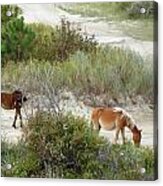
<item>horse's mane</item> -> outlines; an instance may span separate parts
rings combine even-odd
[[[117,107],[115,107],[113,108],[114,112],[120,112],[121,114],[121,118],[125,118],[127,122],[127,126],[131,129],[133,129],[135,127],[135,123],[136,123],[132,116],[126,111],[124,109]]]
[[[18,90],[14,90],[13,93],[19,94],[23,92],[21,91],[17,89]]]

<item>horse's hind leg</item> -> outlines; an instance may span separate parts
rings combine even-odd
[[[20,126],[22,129],[23,125],[22,118],[21,112],[19,116],[20,120]]]
[[[122,140],[123,144],[125,144],[125,128],[121,128],[121,132]]]
[[[113,143],[116,144],[119,136],[120,128],[118,128],[120,127],[116,128],[115,137]]]
[[[101,127],[99,123],[97,122],[92,122],[93,126],[93,129],[98,132],[100,131]]]

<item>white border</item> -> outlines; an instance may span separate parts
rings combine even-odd
[[[39,183],[39,186],[43,186],[46,184],[49,186],[55,185],[66,186],[77,186],[75,185],[81,186],[85,185],[90,184],[97,186],[97,185],[101,186],[105,186],[109,184],[114,185],[116,186],[120,184],[124,184],[127,186],[132,184],[135,185],[139,184],[140,185],[147,185],[149,186],[154,184],[161,185],[163,184],[162,171],[163,173],[163,160],[162,162],[163,156],[162,152],[163,150],[162,146],[163,142],[163,135],[161,135],[161,132],[163,128],[163,113],[162,115],[163,109],[163,103],[161,97],[162,94],[163,96],[163,90],[161,84],[163,85],[161,81],[162,80],[163,82],[163,52],[160,50],[163,50],[163,43],[162,45],[163,37],[162,35],[163,31],[163,1],[161,0],[156,0],[159,4],[159,180],[158,180],[154,182],[150,182],[130,181],[109,181],[111,180],[106,181],[86,180],[66,180],[46,179],[34,179],[14,178],[0,178],[0,185],[3,186],[23,186],[21,185],[30,186],[35,186]],[[8,4],[29,3],[44,3],[65,2],[88,2],[88,0],[87,1],[81,0],[47,0],[49,1],[43,0],[23,0],[25,1],[19,0],[1,0],[0,4]],[[93,0],[89,0],[89,2],[95,1]],[[103,1],[101,0],[95,0],[98,1]],[[121,1],[126,1],[124,0],[118,0]],[[111,1],[115,1],[117,0],[113,0]]]
[[[46,0],[48,1],[44,0],[23,0],[25,1],[19,0],[1,0],[0,4],[9,4],[24,3],[47,3],[62,2],[101,2],[99,1],[103,2],[107,1],[108,2],[110,1],[111,2],[115,1],[116,3],[118,0]],[[122,2],[125,1],[123,2],[128,1],[153,1],[151,0],[119,0],[120,1]]]

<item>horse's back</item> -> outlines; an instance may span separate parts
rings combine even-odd
[[[7,92],[1,92],[1,104],[2,108],[7,109],[14,109],[13,100],[12,94]]]
[[[108,123],[117,120],[115,119],[119,116],[119,112],[115,112],[114,109],[115,108],[109,107],[105,107],[107,108],[101,107],[97,108],[94,108],[92,112],[92,116],[91,119],[94,119],[95,118],[99,120],[99,119],[105,122],[105,123],[108,122]]]

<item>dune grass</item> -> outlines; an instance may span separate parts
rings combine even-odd
[[[131,97],[135,96],[140,95],[148,100],[152,101],[153,97],[153,65],[149,62],[144,61],[142,57],[135,53],[131,51],[125,51],[119,48],[105,47],[97,50],[96,53],[85,54],[85,53],[79,51],[73,55],[66,61],[63,63],[52,63],[45,61],[37,61],[33,60],[15,65],[14,63],[10,62],[2,70],[2,85],[13,84],[11,85],[16,85],[29,92],[43,93],[46,86],[47,87],[52,87],[55,89],[69,89],[70,91],[79,93],[79,95],[88,94],[92,93],[96,95],[104,94],[108,94],[112,97],[116,98],[123,97]]]

